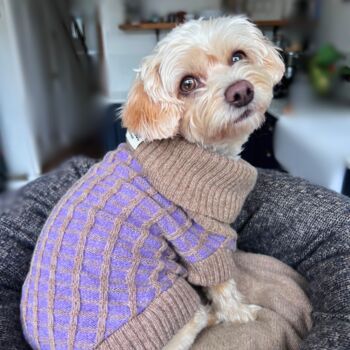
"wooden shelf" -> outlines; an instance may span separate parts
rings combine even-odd
[[[289,25],[290,22],[286,19],[282,20],[262,20],[254,21],[255,24],[260,27],[284,27],[288,25]]]
[[[143,23],[133,24],[123,24],[118,27],[122,30],[128,31],[139,30],[168,30],[172,29],[178,25],[178,23],[168,22],[153,23],[151,22],[141,22]]]
[[[119,25],[119,29],[127,31],[148,30],[170,30],[177,26],[180,23],[170,22],[161,22],[157,23],[147,22],[140,22],[142,23],[132,24],[127,23],[125,24]],[[256,25],[260,27],[279,27],[286,26],[289,24],[288,20],[264,20],[260,21],[255,21]]]

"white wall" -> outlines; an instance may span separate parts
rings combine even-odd
[[[203,10],[216,10],[220,9],[221,5],[221,0],[179,0],[173,1],[165,0],[161,1],[157,0],[148,0],[144,2],[144,13],[146,16],[150,16],[155,13],[159,15],[164,16],[171,12],[176,12],[180,10],[184,10],[189,13],[197,13]]]
[[[102,26],[104,47],[106,62],[107,89],[109,96],[124,96],[130,85],[134,76],[133,69],[138,67],[141,58],[152,50],[156,42],[155,36],[153,32],[126,32],[119,30],[118,25],[125,21],[125,14],[122,0],[102,0],[100,6],[100,10]]]
[[[37,148],[34,139],[32,132],[32,124],[28,117],[29,103],[25,85],[22,76],[18,43],[16,39],[16,34],[15,25],[13,18],[12,8],[6,0],[0,0],[0,74],[1,78],[0,83],[0,127],[2,146],[2,152],[5,158],[8,171],[10,176],[33,178],[39,174],[40,168]]]
[[[350,2],[341,0],[322,0],[321,7],[321,16],[319,26],[317,30],[317,40],[319,44],[327,42],[331,42],[340,50],[345,52],[350,53]]]
[[[51,1],[41,0],[0,0],[0,107],[1,136],[7,165],[11,177],[24,176],[31,179],[39,175],[43,164],[65,147],[70,145],[85,135],[92,126],[92,120],[86,109],[90,97],[88,87],[88,80],[74,51],[72,44],[69,40],[69,34],[63,30],[62,24],[53,7]]]

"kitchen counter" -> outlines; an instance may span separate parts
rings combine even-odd
[[[274,137],[274,155],[283,168],[293,175],[304,178],[313,183],[324,186],[337,192],[342,192],[345,172],[350,162],[350,103],[328,102],[321,99],[316,99],[310,94],[302,94],[306,91],[304,87],[292,98],[292,102],[283,99],[273,101],[269,112],[278,118],[275,128]],[[286,108],[289,103],[291,107]]]

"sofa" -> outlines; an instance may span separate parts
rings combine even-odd
[[[350,349],[350,199],[287,174],[272,170],[259,169],[257,184],[249,196],[234,226],[239,235],[238,248],[243,251],[268,255],[277,259],[293,268],[308,281],[308,294],[313,310],[312,314],[313,326],[300,345],[302,350],[341,349]],[[29,349],[22,334],[19,309],[21,287],[28,271],[33,250],[38,236],[52,208],[69,188],[97,161],[83,156],[71,159],[55,170],[35,180],[16,192],[3,195],[0,199],[0,349],[14,350]]]

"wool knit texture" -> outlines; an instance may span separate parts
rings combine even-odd
[[[158,349],[163,347],[193,316],[199,305],[199,297],[189,283],[207,286],[223,282],[233,276],[234,266],[232,252],[236,244],[236,233],[229,225],[237,216],[246,197],[253,187],[256,179],[256,170],[243,160],[229,160],[181,139],[176,139],[142,144],[134,153],[128,145],[123,144],[115,151],[109,153],[72,187],[53,210],[39,238],[22,292],[21,315],[25,336],[33,348],[50,349],[110,349]]]

